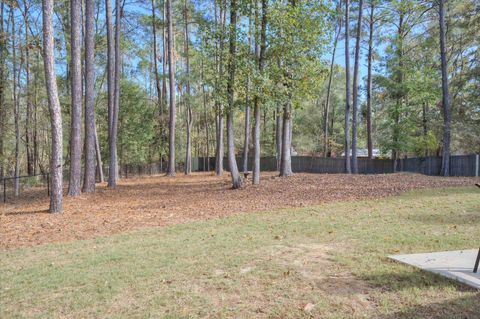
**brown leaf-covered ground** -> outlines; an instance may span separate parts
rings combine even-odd
[[[175,177],[155,176],[122,180],[115,190],[108,189],[103,185],[99,185],[95,194],[81,196],[77,198],[64,197],[64,214],[52,215],[47,212],[48,200],[44,190],[37,189],[13,203],[3,205],[0,217],[0,249],[92,238],[147,227],[153,227],[186,222],[194,220],[215,218],[232,214],[262,211],[317,204],[325,202],[379,198],[414,189],[465,186],[478,182],[478,178],[454,177],[447,178],[410,174],[369,175],[321,174],[297,174],[286,179],[277,177],[275,173],[264,173],[260,186],[251,186],[249,181],[248,186],[240,190],[230,190],[229,173],[220,178],[208,173],[196,173],[189,176],[179,174]]]

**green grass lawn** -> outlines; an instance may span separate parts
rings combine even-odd
[[[0,252],[0,318],[191,318],[199,317],[222,318],[297,318],[301,317],[332,318],[480,318],[480,293],[446,279],[388,260],[385,256],[393,254],[474,248],[480,245],[480,193],[474,188],[419,191],[375,201],[343,202],[303,208],[234,216],[222,219],[151,229],[92,240],[46,245]]]

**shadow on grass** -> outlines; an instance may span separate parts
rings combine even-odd
[[[431,287],[443,288],[450,287],[454,287],[457,291],[464,292],[475,291],[474,289],[458,282],[441,276],[437,274],[431,273],[414,268],[410,271],[406,270],[402,272],[386,272],[370,274],[365,276],[360,276],[360,278],[381,289],[387,291],[397,291],[415,288],[418,289],[423,289]]]
[[[459,224],[463,225],[472,224],[480,224],[480,212],[477,213],[473,212],[467,213],[452,213],[447,215],[445,214],[421,214],[411,215],[406,217],[407,219],[423,223],[434,224]]]
[[[480,293],[476,293],[475,295],[463,297],[447,301],[414,306],[406,310],[396,312],[386,315],[382,315],[377,318],[388,319],[397,319],[406,318],[410,319],[417,318],[447,318],[452,319],[456,318],[467,319],[476,319],[480,318]]]

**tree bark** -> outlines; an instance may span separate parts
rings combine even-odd
[[[367,138],[368,158],[371,159],[373,158],[373,150],[372,127],[372,71],[373,49],[373,43],[374,21],[374,3],[375,2],[371,1],[370,6],[369,29],[368,54],[368,67],[367,82],[367,113],[366,117],[367,123]]]
[[[282,154],[280,176],[283,177],[287,177],[293,174],[291,167],[291,107],[290,102],[286,102],[284,106],[283,113],[282,139]]]
[[[94,66],[95,62],[94,57],[94,38],[95,34],[94,25],[94,0],[85,0],[85,172],[84,177],[83,192],[90,193],[95,191],[95,167],[96,145],[95,111],[94,108],[94,87],[95,83],[94,72]]]
[[[277,169],[280,173],[281,168],[282,148],[282,112],[281,107],[278,103],[276,109],[276,115],[275,136],[276,155],[277,165]]]
[[[216,157],[216,166],[215,168],[217,177],[223,175],[224,140],[224,109],[222,103],[217,100],[215,101],[216,117],[216,149],[215,153]],[[226,0],[220,0],[219,17],[219,22],[220,23],[216,23],[216,29],[218,28],[218,24],[220,25],[220,33],[217,47],[218,47],[217,57],[218,73],[219,77],[222,78],[224,73],[223,60],[224,42],[224,38],[226,19],[226,11],[225,4]],[[220,90],[224,87],[220,88],[221,84],[217,83],[216,88]]]
[[[107,80],[108,102],[108,134],[109,154],[110,158],[109,163],[109,184],[110,182],[110,175],[115,175],[115,167],[112,167],[111,160],[112,156],[113,124],[114,119],[115,99],[115,55],[114,40],[113,21],[111,4],[111,0],[105,0],[106,21],[107,31]]]
[[[81,0],[70,0],[71,44],[71,66],[70,70],[71,80],[71,120],[70,143],[70,170],[68,196],[79,196],[81,192],[81,158],[82,154],[81,137],[81,131],[82,127],[81,123],[82,115],[82,82],[81,59],[81,8],[82,4]]]
[[[260,145],[260,133],[261,135],[260,119],[261,115],[260,106],[261,101],[257,93],[254,101],[254,117],[255,121],[254,128],[254,156],[253,179],[253,184],[257,186],[260,182],[260,170],[261,172],[260,161],[261,152]],[[267,16],[267,10],[268,0],[262,0],[262,16],[261,20],[260,41],[260,48],[258,56],[258,68],[261,75],[263,75],[265,58],[266,48],[266,38]]]
[[[1,0],[0,5],[0,69],[0,178],[3,178],[5,176],[4,167],[4,150],[5,128],[6,109],[5,100],[5,63],[6,65],[5,59],[7,47],[7,39],[4,32],[4,7],[5,5],[4,0]],[[7,31],[8,29],[8,23],[7,25]]]
[[[362,24],[363,4],[363,0],[359,0],[359,7],[356,38],[355,55],[354,69],[353,80],[353,87],[352,124],[352,172],[357,175],[358,171],[357,148],[357,125],[358,103],[358,92],[359,88],[358,79],[360,56],[361,36]]]
[[[346,0],[345,3],[345,60],[346,82],[346,96],[345,119],[345,150],[344,148],[345,156],[345,167],[346,173],[351,174],[350,147],[350,67],[349,32],[349,13],[350,1]]]
[[[96,125],[94,122],[95,146],[96,159],[97,167],[97,172],[99,177],[99,181],[102,183],[104,183],[105,179],[104,178],[103,165],[100,148],[97,131],[96,126]]]
[[[172,176],[176,175],[175,154],[175,126],[176,120],[175,89],[175,65],[173,59],[173,38],[174,36],[173,31],[172,4],[172,0],[166,0],[167,8],[167,29],[168,39],[167,43],[168,49],[169,82],[170,115],[169,130],[169,155],[168,170],[167,175]]]
[[[33,106],[31,98],[31,87],[30,64],[30,58],[29,27],[30,29],[29,20],[29,16],[28,14],[29,8],[26,0],[24,3],[24,10],[23,12],[25,28],[25,60],[26,82],[26,99],[27,105],[25,123],[25,144],[27,159],[27,175],[35,175],[35,166],[34,153],[32,145],[33,141],[32,122],[33,110]]]
[[[10,17],[12,24],[11,34],[12,48],[12,53],[13,83],[13,88],[12,92],[13,98],[14,123],[15,129],[15,156],[14,177],[15,175],[14,184],[14,190],[15,196],[19,196],[20,182],[18,177],[20,174],[20,157],[19,150],[20,140],[19,117],[19,101],[18,90],[17,86],[20,84],[20,80],[17,63],[16,33],[15,26],[15,17],[12,6],[10,8]]]
[[[201,65],[201,74],[202,94],[203,98],[204,114],[205,130],[206,148],[206,152],[205,156],[207,159],[207,171],[210,171],[210,161],[209,157],[210,151],[209,153],[210,144],[209,133],[207,105],[207,97],[205,88],[204,75],[204,65],[203,60],[202,58]]]
[[[58,213],[62,212],[63,182],[62,157],[63,146],[62,125],[61,110],[58,96],[58,92],[55,71],[54,44],[53,31],[53,0],[42,0],[43,22],[43,49],[45,76],[49,109],[51,121],[51,133],[52,143],[50,176],[51,180],[50,195],[50,204],[49,211],[52,213]]]
[[[342,19],[338,18],[338,22],[336,28],[335,36],[331,61],[330,66],[330,70],[328,83],[327,88],[327,94],[325,103],[324,118],[323,124],[324,132],[324,151],[323,153],[324,157],[327,157],[328,151],[328,120],[330,104],[331,89],[332,85],[333,73],[335,62],[336,51],[339,37],[341,30],[341,20]],[[340,12],[339,7],[337,10],[338,14]],[[341,1],[338,6],[341,7]]]
[[[232,185],[233,190],[241,187],[243,182],[239,172],[235,156],[234,135],[233,121],[234,111],[234,94],[236,54],[237,14],[237,5],[236,0],[231,0],[230,5],[230,22],[229,59],[228,71],[229,75],[227,86],[228,105],[227,120],[227,133],[228,153],[229,167],[231,175]]]
[[[440,39],[441,70],[442,76],[442,100],[444,124],[443,141],[442,163],[441,170],[441,175],[446,176],[450,176],[450,151],[451,129],[451,111],[448,78],[448,64],[446,55],[445,22],[445,15],[444,0],[439,0],[439,17]]]
[[[186,95],[185,99],[187,116],[186,115],[187,134],[186,149],[185,170],[185,174],[188,175],[191,173],[191,137],[193,122],[193,117],[190,99],[191,92],[190,87],[190,73],[189,50],[189,41],[188,18],[188,7],[187,0],[185,0],[184,5],[185,39],[185,68],[186,74]]]

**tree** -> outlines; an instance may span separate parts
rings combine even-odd
[[[441,175],[446,176],[450,176],[450,150],[451,128],[451,118],[450,101],[448,81],[448,69],[446,53],[445,28],[445,15],[444,0],[439,0],[439,17],[440,39],[441,70],[442,78],[442,103],[444,124],[443,143]]]
[[[254,104],[254,117],[255,121],[254,138],[254,159],[253,180],[253,184],[258,185],[260,182],[260,157],[261,153],[260,146],[260,101],[258,95],[255,95]],[[267,17],[267,7],[268,5],[267,0],[262,0],[262,15],[261,19],[260,40],[260,48],[258,58],[258,69],[261,77],[264,72],[265,57],[266,51],[266,39]]]
[[[357,26],[357,30],[355,52],[355,56],[353,80],[353,87],[352,122],[352,169],[353,173],[358,174],[357,146],[357,126],[358,104],[358,92],[359,88],[358,79],[360,56],[361,34],[362,26],[363,0],[359,0],[358,19]]]
[[[4,157],[5,131],[6,106],[5,103],[5,81],[6,83],[5,74],[6,62],[7,38],[4,31],[4,10],[5,4],[4,0],[2,0],[0,4],[0,178],[3,178],[5,174],[4,169],[4,164],[5,162]],[[8,30],[8,24],[7,27]]]
[[[82,81],[81,58],[81,16],[82,4],[81,0],[70,0],[70,7],[71,31],[71,65],[70,69],[71,75],[71,121],[70,144],[70,166],[69,183],[68,196],[78,196],[81,192],[81,152],[82,154],[81,139],[82,97]]]
[[[108,117],[108,136],[109,144],[108,142],[110,156],[109,163],[109,177],[108,184],[113,186],[116,181],[116,174],[115,147],[115,143],[113,134],[113,130],[115,114],[115,52],[114,41],[113,22],[111,4],[111,0],[105,0],[106,21],[107,31],[107,71]]]
[[[350,60],[349,37],[349,25],[350,23],[349,18],[350,0],[345,0],[345,70],[346,74],[345,79],[346,80],[345,101],[346,105],[345,110],[345,150],[344,148],[345,156],[345,164],[346,172],[350,174],[351,173],[350,150]]]
[[[94,84],[95,79],[94,70],[95,65],[94,48],[94,38],[95,34],[94,25],[94,0],[86,0],[85,3],[85,168],[83,188],[83,192],[90,193],[95,191],[95,179],[96,133],[95,121],[94,96]],[[98,159],[99,165],[101,169],[101,159]]]
[[[372,71],[373,49],[373,37],[374,27],[375,19],[374,21],[375,0],[370,0],[369,30],[368,50],[367,65],[367,111],[366,117],[367,125],[367,138],[368,158],[371,159],[373,158],[373,151],[372,128]]]
[[[235,74],[236,45],[237,37],[237,4],[236,0],[231,0],[230,5],[230,23],[229,27],[230,31],[228,68],[229,76],[227,86],[228,103],[227,120],[227,133],[228,155],[229,166],[232,182],[232,188],[237,189],[241,187],[243,182],[238,170],[238,168],[235,156],[234,135],[233,119],[234,115],[234,96]]]
[[[20,156],[19,152],[20,142],[20,133],[19,124],[20,110],[18,90],[18,86],[20,82],[20,73],[18,69],[17,62],[17,49],[15,24],[15,16],[13,11],[13,7],[10,7],[10,16],[12,24],[11,34],[12,46],[12,53],[13,83],[12,81],[13,87],[12,93],[13,97],[13,105],[15,128],[15,160],[14,177],[15,175],[14,186],[15,196],[19,196],[20,182],[18,177],[20,174]]]
[[[173,28],[172,0],[166,0],[167,10],[167,31],[168,39],[167,43],[168,49],[169,85],[170,112],[169,131],[169,155],[168,170],[167,175],[174,176],[176,171],[175,166],[175,128],[176,116],[175,93],[175,65],[173,59],[173,36],[174,38]]]
[[[55,72],[55,68],[53,26],[53,0],[42,0],[43,22],[43,52],[45,75],[47,93],[51,124],[51,137],[52,141],[50,172],[51,181],[50,198],[50,206],[49,211],[52,213],[58,213],[62,212],[63,183],[62,156],[63,147],[62,124],[61,112],[58,94],[57,84]]]
[[[185,171],[186,176],[191,173],[191,140],[193,121],[193,116],[191,104],[190,75],[189,45],[189,40],[188,17],[188,9],[187,0],[184,1],[184,6],[185,40],[184,47],[186,75],[186,97],[185,99],[187,116],[186,117],[187,135],[186,148]]]

